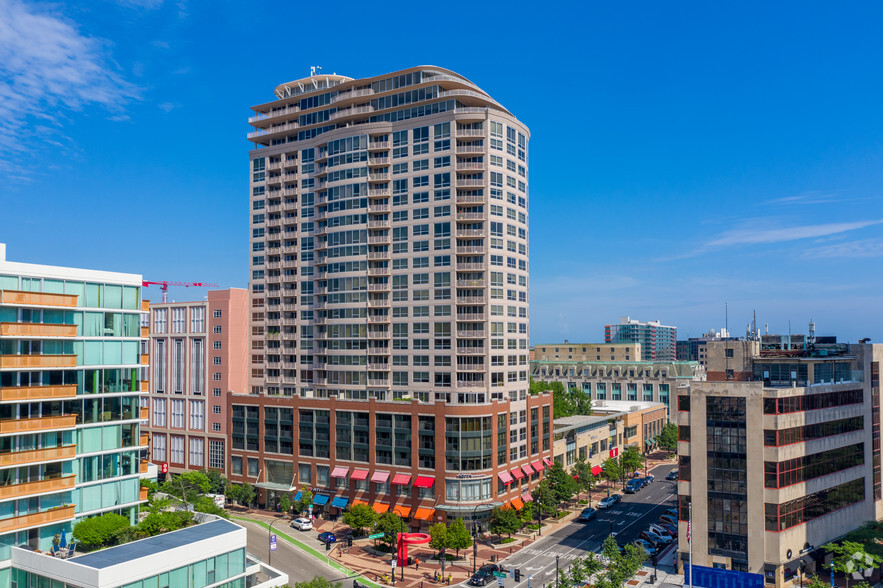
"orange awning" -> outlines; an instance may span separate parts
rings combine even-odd
[[[408,517],[409,508],[403,505],[395,505],[392,509],[392,511],[400,516],[404,517]]]
[[[353,500],[351,506],[361,505],[365,505],[367,506],[370,504],[366,502],[359,500]]]
[[[374,502],[371,506],[374,511],[379,514],[382,514],[388,511],[389,505],[384,503]]]
[[[420,508],[418,507],[412,511],[411,518],[417,520],[432,521],[435,510],[428,508]]]
[[[524,503],[520,497],[516,497],[510,501],[510,503],[516,510],[520,510],[524,507]]]

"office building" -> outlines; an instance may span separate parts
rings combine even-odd
[[[594,360],[595,355],[589,354],[590,360],[548,359],[537,359],[530,362],[530,372],[533,379],[551,382],[560,382],[569,389],[574,388],[581,390],[595,401],[658,402],[667,406],[669,415],[673,415],[675,391],[680,386],[692,381],[705,380],[705,369],[696,361],[649,362],[636,360],[602,361]],[[569,346],[553,346],[545,346],[550,350],[567,350]],[[602,351],[612,347],[619,350],[619,346],[601,346]],[[593,351],[598,348],[597,344],[587,348]],[[562,357],[568,357],[572,354],[558,353]],[[537,356],[549,357],[538,351]],[[625,356],[623,345],[621,356]],[[574,352],[573,357],[580,357]]]
[[[577,415],[555,419],[554,426],[553,460],[569,470],[577,461],[584,460],[592,466],[594,475],[601,474],[600,466],[606,459],[619,456],[626,447],[634,447],[643,453],[653,448],[653,441],[668,421],[667,406],[657,402],[597,401],[593,403],[592,415]]]
[[[529,361],[555,362],[560,360],[580,362],[603,361],[638,361],[642,358],[640,344],[627,343],[623,344],[591,343],[574,344],[566,341],[562,344],[539,344],[534,346],[535,355]]]
[[[641,359],[645,361],[672,361],[676,360],[677,342],[677,327],[662,325],[659,321],[641,322],[624,315],[618,324],[605,325],[605,343],[628,343],[641,345]]]
[[[140,397],[146,393],[147,354],[142,353],[141,302],[141,276],[129,274],[12,262],[5,259],[5,246],[0,245],[0,488],[0,585],[10,585],[10,558],[13,545],[49,551],[55,534],[70,533],[76,519],[113,511],[136,522],[139,504],[147,498],[140,490],[140,453],[148,443],[140,428]]]
[[[150,363],[153,373],[151,381],[149,402],[151,418],[146,430],[151,439],[151,461],[170,474],[206,468],[219,469],[224,476],[230,472],[226,451],[228,440],[227,394],[248,392],[248,290],[233,289],[209,291],[204,301],[155,303],[150,306]]]
[[[459,74],[437,67],[423,66],[363,79],[334,75],[314,75],[276,87],[274,101],[253,108],[250,162],[251,394],[231,396],[231,478],[258,484],[261,500],[271,505],[275,494],[303,487],[319,488],[316,508],[333,515],[357,500],[402,513],[415,525],[448,516],[486,517],[492,506],[519,497],[534,485],[551,459],[551,396],[528,395],[528,129],[484,91]]]
[[[794,579],[804,560],[809,574],[815,573],[827,559],[822,546],[870,520],[881,518],[879,369],[883,346],[865,344],[811,345],[804,349],[759,349],[759,341],[709,342],[709,374],[724,375],[723,381],[691,382],[688,389],[678,390],[679,464],[680,559],[683,564],[688,552],[687,533],[688,504],[692,502],[693,559],[696,566],[727,569],[762,575],[766,584],[780,586]]]
[[[724,328],[719,331],[711,330],[700,337],[692,338],[677,341],[676,348],[677,361],[698,361],[702,366],[707,366],[707,345],[708,341],[714,341],[730,339],[728,331]]]

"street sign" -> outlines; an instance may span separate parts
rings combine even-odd
[[[379,539],[383,538],[385,534],[383,533],[376,533],[368,536],[368,539]]]
[[[270,551],[276,551],[277,549],[277,537],[275,534],[271,534],[270,539]]]
[[[496,577],[501,578],[505,578],[509,576],[504,572],[494,571],[493,574]]]

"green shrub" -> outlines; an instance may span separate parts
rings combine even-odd
[[[76,524],[73,530],[73,536],[85,549],[95,549],[106,546],[114,545],[118,542],[121,532],[130,526],[128,518],[114,513],[107,513],[102,515],[85,519]]]
[[[507,538],[503,538],[499,543],[503,544],[510,543],[514,542],[516,540],[510,537],[505,537]]]

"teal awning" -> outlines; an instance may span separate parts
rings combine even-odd
[[[324,505],[328,502],[329,498],[329,496],[320,494],[316,494],[313,498],[313,503],[319,505]]]
[[[346,507],[349,499],[345,497],[337,497],[332,500],[331,506],[342,509]]]

